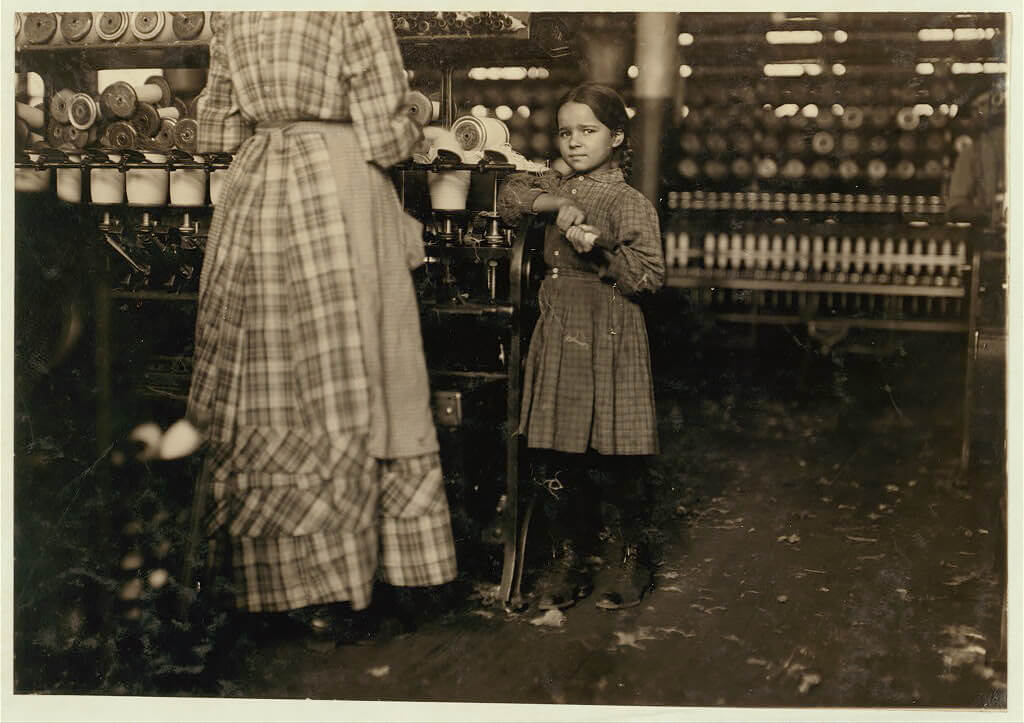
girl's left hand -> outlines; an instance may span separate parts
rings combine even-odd
[[[578,253],[587,253],[592,250],[599,235],[596,228],[589,224],[578,224],[569,228],[565,233],[566,237],[570,242]]]

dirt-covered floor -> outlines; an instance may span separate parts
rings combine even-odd
[[[482,544],[460,541],[467,569],[447,604],[423,612],[413,629],[396,625],[382,609],[383,625],[358,644],[311,652],[291,629],[240,623],[205,599],[195,605],[188,625],[173,621],[174,593],[195,464],[112,466],[110,456],[95,457],[88,343],[50,375],[34,375],[16,402],[15,556],[15,687],[20,692],[371,700],[710,706],[826,706],[1003,708],[1007,699],[1004,670],[995,661],[999,639],[1003,532],[997,500],[1005,481],[997,373],[984,366],[971,469],[960,473],[962,343],[942,337],[853,338],[849,341],[890,351],[883,358],[854,353],[848,345],[825,357],[798,330],[707,329],[665,299],[650,310],[662,452],[652,471],[664,548],[654,590],[638,608],[609,614],[585,599],[562,616],[543,616],[532,606],[511,613],[494,600],[498,567]],[[115,433],[139,418],[134,407],[115,420]],[[454,484],[472,483],[472,462]],[[525,592],[539,565],[535,547]]]
[[[1000,603],[997,550],[1003,543],[996,498],[1004,476],[994,457],[979,460],[966,476],[959,475],[954,355],[926,343],[931,360],[828,362],[806,373],[841,388],[797,387],[800,380],[747,351],[716,358],[696,372],[662,377],[659,392],[664,451],[654,473],[659,484],[659,513],[668,539],[655,590],[638,609],[609,614],[585,600],[559,616],[544,617],[532,607],[512,614],[490,600],[494,589],[482,580],[463,606],[422,622],[415,632],[310,655],[291,635],[244,640],[238,666],[223,683],[224,694],[253,697],[646,705],[1003,707],[1006,700],[1005,675],[989,664],[998,643]]]

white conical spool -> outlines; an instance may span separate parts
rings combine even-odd
[[[471,172],[467,170],[454,171],[427,172],[428,185],[432,208],[436,210],[465,210],[471,179]]]

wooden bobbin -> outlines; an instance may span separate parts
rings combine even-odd
[[[203,29],[205,24],[205,12],[172,12],[172,29],[176,38],[183,40],[192,40],[199,36]]]
[[[178,97],[172,99],[173,107],[177,109],[178,113],[177,119],[179,120],[190,117],[190,111],[188,105]]]
[[[159,131],[161,119],[155,107],[148,103],[140,102],[136,104],[136,110],[128,121],[135,129],[140,136],[146,138],[151,137]]]
[[[830,133],[823,131],[818,131],[812,138],[812,147],[815,152],[820,155],[826,155],[832,152],[835,146],[834,136]]]
[[[87,130],[92,127],[100,117],[100,113],[99,104],[96,99],[85,93],[76,93],[72,98],[69,107],[69,119],[70,123],[74,128],[82,130]]]
[[[165,79],[160,76],[150,76],[142,86],[133,86],[124,81],[116,81],[106,88],[101,95],[101,102],[103,110],[108,116],[126,119],[130,118],[136,113],[136,103],[143,102],[153,105],[165,106],[170,104],[172,98],[170,88]]]
[[[812,164],[809,173],[810,176],[816,180],[827,180],[831,175],[832,171],[830,163],[825,160],[819,159]]]
[[[877,135],[871,137],[868,142],[868,148],[869,152],[878,155],[884,154],[888,149],[888,139],[883,135]]]
[[[145,11],[133,13],[130,27],[134,36],[140,40],[147,41],[156,38],[163,30],[165,23],[164,13],[160,11]]]
[[[174,148],[175,142],[175,137],[176,121],[169,119],[162,119],[157,133],[151,137],[146,144],[149,149],[159,152],[164,153]]]
[[[71,89],[65,88],[60,90],[51,97],[49,108],[51,117],[61,123],[69,123],[70,104],[75,94]]]
[[[97,24],[97,34],[102,40],[110,42],[115,41],[122,37],[128,29],[130,22],[128,13],[124,12],[104,12],[100,14]]]
[[[23,23],[23,33],[27,41],[31,44],[44,44],[50,41],[53,37],[57,28],[57,21],[55,13],[28,13],[24,16]]]
[[[902,130],[907,131],[915,130],[918,126],[920,122],[919,116],[914,111],[913,107],[904,107],[899,110],[897,114],[897,124]]]
[[[68,124],[62,123],[55,118],[51,117],[46,127],[45,136],[46,143],[53,148],[57,148],[64,144],[65,140],[65,128],[71,128]]]
[[[78,42],[87,36],[92,27],[93,21],[92,13],[88,12],[74,12],[70,13],[62,13],[60,20],[60,30],[63,37],[70,42]]]
[[[177,121],[174,131],[174,145],[181,150],[190,153],[195,153],[197,149],[198,133],[198,124],[194,119],[188,118]]]
[[[864,120],[864,111],[857,107],[849,107],[845,109],[842,118],[842,124],[845,128],[853,130],[860,128],[863,124]]]
[[[430,124],[433,119],[433,105],[428,96],[419,91],[410,90],[405,97],[405,109],[410,118],[419,126],[424,127]]]
[[[84,149],[95,136],[90,134],[91,129],[87,130],[78,129],[69,124],[66,128],[65,132],[66,136],[66,143],[79,150]]]
[[[134,127],[125,121],[117,121],[108,125],[104,134],[101,145],[117,150],[133,149],[138,147],[138,135]]]

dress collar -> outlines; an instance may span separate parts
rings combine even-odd
[[[574,174],[572,178],[586,177],[596,181],[607,183],[624,182],[624,176],[620,168],[614,167],[597,170],[582,174]]]

